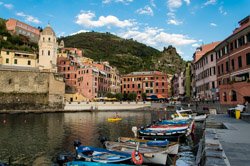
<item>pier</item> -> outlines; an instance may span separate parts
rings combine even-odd
[[[230,117],[226,114],[220,114],[218,115],[211,115],[206,119],[205,126],[204,134],[202,139],[200,145],[197,156],[196,162],[197,166],[198,164],[206,166],[214,165],[229,166],[227,165],[236,166],[249,166],[250,160],[250,134],[249,130],[250,128],[250,124],[242,120],[238,120],[232,117]]]

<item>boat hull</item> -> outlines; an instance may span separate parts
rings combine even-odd
[[[172,144],[171,144],[165,148],[155,147],[149,147],[145,144],[140,145],[139,150],[143,157],[143,163],[152,164],[158,164],[165,165],[167,160],[168,154],[176,154],[178,153],[179,145],[178,143],[174,143]],[[110,150],[120,151],[132,154],[132,153],[136,148],[136,144],[130,143],[114,142],[106,141],[105,144],[106,148]]]

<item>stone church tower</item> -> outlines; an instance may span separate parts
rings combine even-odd
[[[48,26],[44,28],[40,35],[39,43],[39,69],[43,71],[54,72],[58,71],[57,70],[56,64],[57,58],[57,52],[58,46],[55,33],[49,24]]]

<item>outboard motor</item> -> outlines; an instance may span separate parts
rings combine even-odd
[[[78,140],[75,140],[74,142],[74,146],[75,148],[80,146],[81,144],[82,143]]]
[[[63,164],[67,162],[75,160],[74,159],[74,155],[70,153],[62,153],[64,154],[59,154],[56,159],[56,162],[60,165],[58,166],[63,166]]]
[[[99,136],[99,140],[101,144],[105,147],[105,144],[104,143],[108,140],[105,136],[101,136],[100,138]]]

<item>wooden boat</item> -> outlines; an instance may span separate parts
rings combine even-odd
[[[93,162],[79,161],[70,161],[72,162],[68,162],[63,165],[68,166],[130,166],[126,164],[111,164],[101,163]]]
[[[139,136],[139,138],[152,139],[166,139],[175,141],[180,139],[181,137],[183,138],[186,136],[190,135],[194,130],[194,120],[191,119],[187,120],[188,119],[184,120],[188,122],[187,124],[181,124],[184,126],[180,127],[174,127],[175,125],[171,128],[170,125],[167,127],[161,127],[161,125],[159,125],[155,128],[153,128],[150,126],[146,128],[141,128],[137,131]],[[136,132],[134,131],[133,131],[134,133]],[[137,135],[134,136],[137,137]]]
[[[136,138],[128,137],[119,137],[118,140],[118,142],[126,143],[137,144],[135,143],[145,144],[150,147],[165,147],[169,146],[169,141],[167,140],[148,140]]]
[[[108,118],[108,122],[112,122],[121,121],[123,119],[121,118],[117,117],[119,118]]]
[[[187,129],[189,125],[187,124],[178,124],[174,125],[152,125],[146,129],[153,130],[158,130],[156,131],[165,130],[178,130]]]
[[[123,152],[111,151],[106,149],[93,147],[89,146],[85,146],[79,145],[81,146],[76,146],[76,159],[83,159],[86,161],[91,161],[103,163],[117,163],[126,161],[131,159],[131,154],[130,154]]]
[[[161,120],[156,123],[156,124],[161,125],[173,125],[184,124],[188,124],[189,122],[190,121],[186,119],[184,120]]]
[[[176,154],[178,153],[179,145],[178,143],[172,143],[174,144],[169,144],[169,145],[163,148],[161,147],[156,147],[148,146],[148,144],[141,144],[140,143],[138,152],[142,155],[143,159],[142,158],[143,163],[158,164],[165,165],[167,160],[168,154]],[[136,144],[129,142],[116,142],[106,141],[105,144],[106,148],[110,150],[112,150],[124,152],[129,153],[132,155],[136,148],[137,148],[137,144]]]

